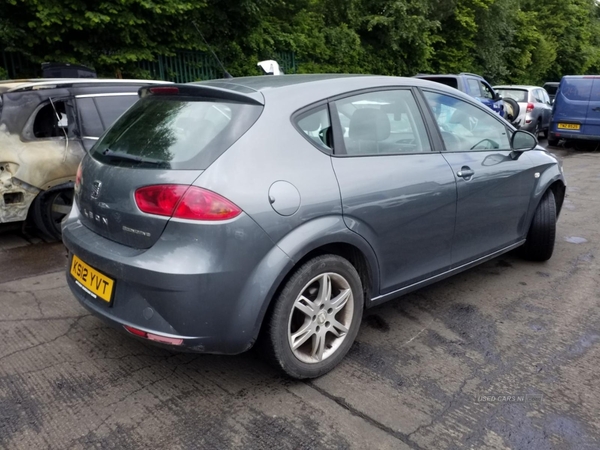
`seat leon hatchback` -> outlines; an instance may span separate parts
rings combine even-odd
[[[314,378],[336,367],[354,342],[364,309],[439,280],[518,247],[526,258],[542,261],[552,256],[556,222],[564,198],[565,184],[560,164],[525,131],[518,131],[482,104],[455,89],[425,80],[376,76],[286,75],[274,77],[255,77],[140,88],[140,100],[111,126],[84,158],[76,176],[74,208],[63,222],[63,239],[70,253],[66,280],[77,299],[93,313],[132,336],[171,348],[209,353],[236,354],[248,350],[259,338],[263,348],[290,377]]]

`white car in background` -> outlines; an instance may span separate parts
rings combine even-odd
[[[502,85],[498,86],[494,86],[494,90],[504,99],[513,99],[519,104],[519,111],[517,117],[512,123],[516,127],[530,132],[536,136],[543,132],[544,138],[548,137],[552,108],[550,99],[547,92],[542,87],[522,85]]]

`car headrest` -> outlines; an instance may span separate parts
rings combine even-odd
[[[454,111],[454,112],[450,118],[449,123],[451,123],[460,124],[466,128],[470,128],[469,116],[463,111],[458,109]]]
[[[361,140],[370,141],[381,141],[387,139],[390,135],[390,124],[388,116],[381,110],[374,108],[362,108],[355,111],[350,119],[349,128],[349,138],[357,141]]]

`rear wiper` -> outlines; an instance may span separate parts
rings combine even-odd
[[[142,158],[142,157],[120,152],[116,152],[108,148],[101,152],[104,155],[116,160],[131,161],[131,162],[144,163],[156,165],[164,165],[165,161],[153,159]]]

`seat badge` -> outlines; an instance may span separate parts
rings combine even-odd
[[[94,181],[92,184],[92,188],[91,193],[90,195],[92,199],[97,199],[99,196],[102,183],[101,181]]]

